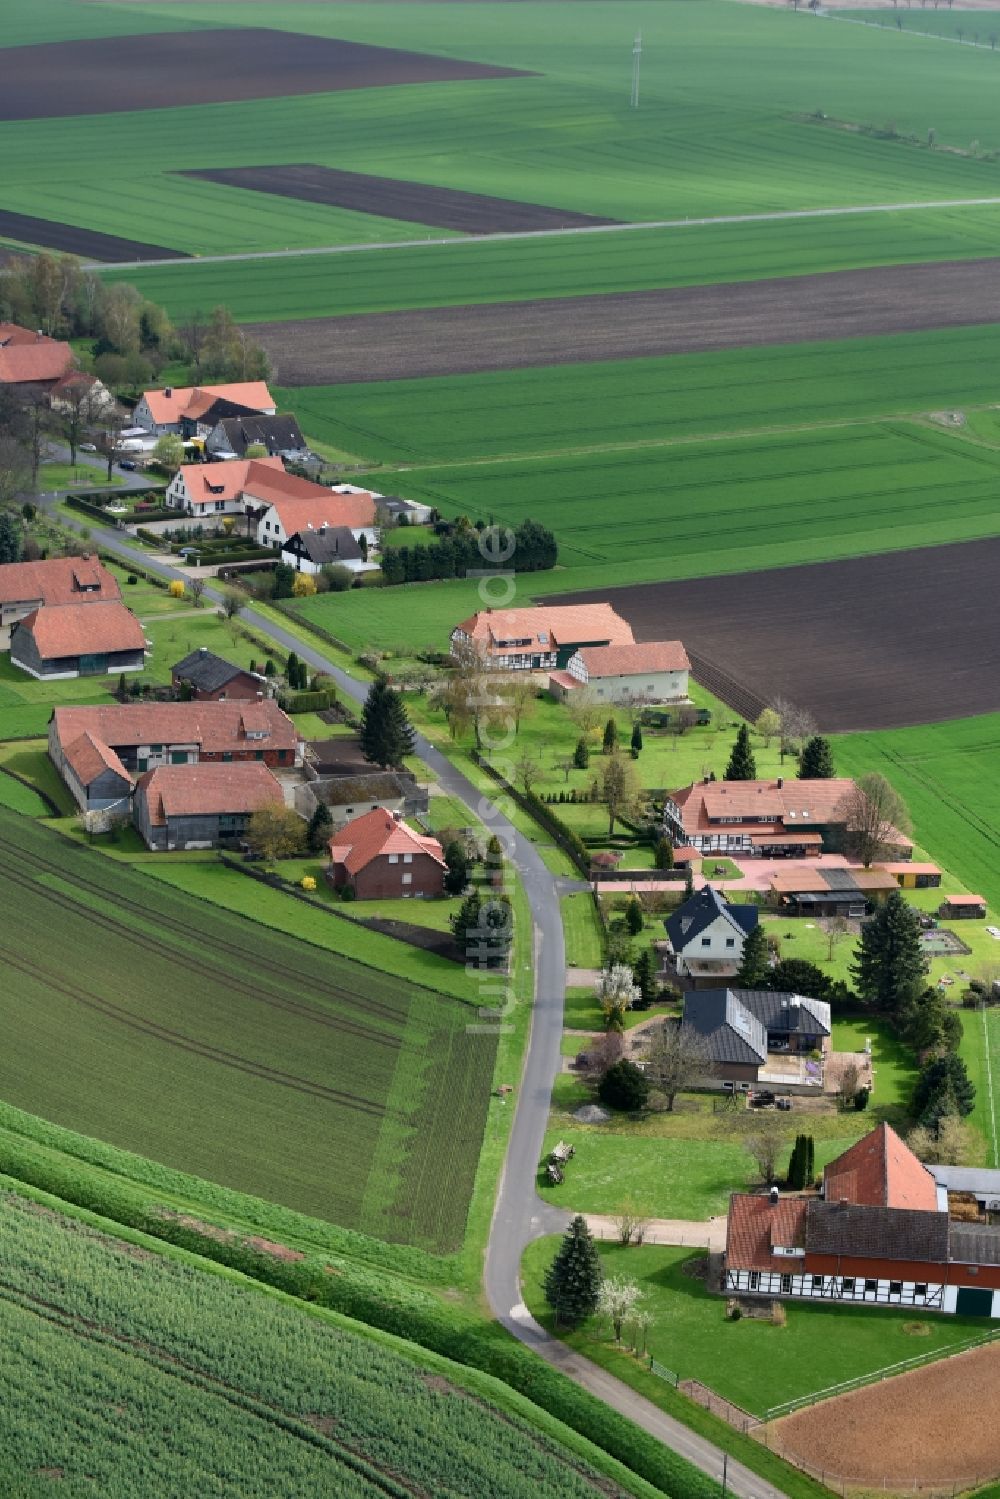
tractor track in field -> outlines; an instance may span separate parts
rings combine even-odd
[[[255,997],[272,1008],[283,1009],[302,1018],[345,1031],[365,1040],[372,1039],[388,1044],[381,1033],[366,1026],[360,1021],[340,1020],[335,1016],[298,1001],[254,991]],[[19,857],[21,862],[74,884],[72,874],[65,867],[46,859],[35,851],[28,852],[0,837],[0,849]],[[207,969],[195,960],[188,960],[172,946],[161,939],[144,934],[142,938],[143,945],[153,949],[172,962],[185,964],[192,973],[204,978]],[[105,913],[92,911],[88,906],[86,911],[109,931],[136,940],[135,930]],[[255,955],[255,972],[267,972],[277,984],[287,985],[287,970],[262,955]],[[246,962],[245,952],[239,944],[213,935],[213,944],[217,950],[226,954],[238,965]],[[116,905],[141,920],[149,921],[149,907],[115,892]],[[365,1006],[387,1020],[399,1023],[400,1013],[375,1000]],[[61,896],[65,907],[77,908],[70,898],[45,886],[54,899]],[[340,997],[353,998],[353,992],[331,986],[331,991]],[[235,987],[232,979],[220,968],[220,975]]]

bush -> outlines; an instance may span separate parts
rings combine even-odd
[[[139,582],[137,577],[134,573],[128,575],[126,579],[127,585],[135,585]]]
[[[623,1059],[611,1066],[603,1075],[598,1086],[598,1095],[602,1103],[613,1109],[628,1112],[635,1112],[645,1107],[649,1093],[649,1084],[645,1076],[633,1062]]]
[[[300,691],[282,695],[279,700],[279,705],[283,711],[291,715],[298,713],[324,711],[336,701],[336,693],[332,688],[313,691]]]
[[[180,599],[184,598],[186,591],[184,582],[180,580],[172,580],[168,586],[168,592],[171,597],[176,599]]]

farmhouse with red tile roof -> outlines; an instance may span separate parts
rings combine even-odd
[[[585,647],[578,650],[570,657],[565,670],[551,673],[549,685],[555,697],[564,698],[574,690],[588,687],[596,699],[614,703],[643,702],[654,704],[687,701],[690,663],[683,646],[678,640]]]
[[[843,778],[804,780],[780,777],[775,780],[735,782],[703,780],[675,792],[665,800],[664,828],[673,842],[709,852],[780,857],[806,857],[823,852],[841,852],[848,837],[846,799],[854,789],[854,781]],[[912,855],[912,842],[900,832],[894,831],[891,845],[896,857],[904,860]]]
[[[80,807],[91,810],[102,798],[102,786],[95,785],[93,748],[96,743],[114,757],[113,765],[131,777],[162,766],[223,762],[257,761],[274,768],[296,766],[301,760],[301,741],[292,723],[273,700],[247,701],[116,704],[55,708],[49,726],[49,755]]]
[[[351,887],[358,899],[438,896],[443,892],[443,880],[446,867],[440,842],[415,831],[396,814],[380,807],[346,824],[329,841],[330,865],[326,876],[335,888]]]
[[[9,643],[9,631],[12,624],[40,607],[108,600],[120,600],[121,594],[117,580],[95,557],[65,557],[0,565],[0,648],[6,648]]]
[[[889,1125],[883,1123],[825,1168],[821,1195],[784,1198],[773,1187],[769,1195],[734,1194],[730,1200],[724,1277],[727,1291],[754,1295],[921,1308],[948,1313],[1000,1317],[1000,1228],[988,1223],[985,1213],[977,1221],[953,1220],[948,1210],[951,1168],[925,1167]],[[971,1169],[965,1175],[986,1180],[997,1174]],[[975,1194],[976,1182],[966,1183]]]
[[[10,655],[12,663],[36,678],[54,680],[141,670],[144,664],[147,642],[139,620],[119,601],[108,600],[82,604],[69,604],[41,607],[15,623],[11,631]]]
[[[584,647],[626,646],[635,644],[631,628],[608,603],[566,606],[543,606],[509,609],[486,609],[463,621],[452,630],[451,649],[471,643],[480,649],[489,664],[508,670],[563,670],[573,656]]]
[[[134,411],[135,424],[158,436],[167,433],[180,433],[184,420],[196,428],[201,417],[206,415],[217,402],[224,401],[239,409],[273,415],[277,412],[275,402],[265,382],[255,381],[231,384],[199,387],[169,387],[144,392]]]
[[[217,762],[188,765],[168,765],[144,772],[136,783],[133,801],[133,822],[149,848],[155,851],[212,847],[237,842],[245,833],[250,817],[268,805],[284,805],[281,784],[265,764],[254,762],[228,764]]]
[[[69,344],[12,323],[0,323],[0,385],[12,387],[29,386],[51,389],[73,368],[73,352]]]
[[[244,494],[251,471],[258,468],[284,473],[284,464],[279,456],[248,460],[239,459],[202,464],[181,465],[164,492],[167,507],[179,509],[198,518],[217,515],[246,514],[254,509],[255,501],[245,501]]]
[[[319,531],[323,528],[347,528],[357,542],[363,535],[371,548],[377,542],[376,517],[376,500],[371,492],[359,490],[334,490],[290,474],[269,469],[260,469],[255,464],[244,487],[244,501],[257,509],[257,540],[259,545],[281,549],[291,536],[310,530]],[[283,559],[294,563],[294,557]]]

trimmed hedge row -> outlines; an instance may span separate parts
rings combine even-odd
[[[81,1169],[26,1138],[0,1134],[0,1172],[118,1222],[230,1267],[296,1297],[338,1311],[499,1378],[619,1460],[672,1499],[717,1499],[719,1487],[677,1454],[576,1385],[514,1340],[500,1326],[444,1306],[416,1287],[348,1261],[330,1268],[329,1254],[289,1262],[251,1248],[237,1236],[230,1240],[198,1233],[163,1208],[146,1204],[132,1182],[106,1174],[88,1180]]]
[[[279,707],[288,714],[323,711],[331,707],[338,700],[334,689],[320,689],[313,691],[305,690],[279,696]]]

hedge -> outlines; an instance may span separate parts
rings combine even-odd
[[[237,1236],[227,1241],[199,1233],[170,1215],[172,1210],[145,1203],[133,1182],[107,1174],[88,1180],[76,1164],[57,1158],[30,1139],[0,1135],[0,1171],[95,1213],[229,1267],[298,1298],[335,1310],[498,1378],[615,1457],[672,1499],[717,1499],[719,1487],[669,1448],[572,1382],[510,1336],[499,1326],[443,1304],[417,1286],[347,1261],[328,1271],[329,1254],[310,1256],[292,1263],[253,1249]]]
[[[76,495],[67,495],[64,502],[67,507],[78,511],[105,524],[114,526],[118,521],[118,516],[110,516],[103,507]]]
[[[325,711],[337,701],[335,689],[319,689],[314,691],[303,691],[282,695],[279,699],[279,707],[288,714]]]
[[[491,776],[515,802],[548,832],[557,844],[576,866],[584,878],[590,879],[590,857],[586,847],[578,834],[559,819],[548,806],[534,792],[520,793],[480,752],[473,750],[472,755],[474,762]]]

